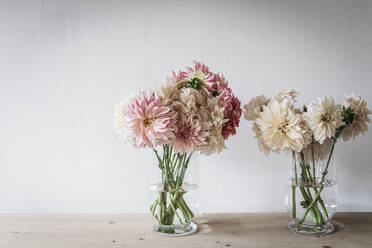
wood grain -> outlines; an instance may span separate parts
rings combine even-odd
[[[152,247],[234,247],[238,248],[245,247],[253,247],[257,248],[266,247],[327,248],[331,247],[344,248],[372,247],[372,213],[338,213],[334,220],[336,232],[330,235],[319,237],[297,235],[290,232],[287,228],[289,217],[285,214],[270,213],[250,214],[207,214],[198,217],[199,230],[196,234],[184,237],[170,238],[157,235],[151,231],[153,221],[151,216],[143,214],[104,215],[56,214],[22,215],[16,214],[0,215],[0,248],[81,248]]]

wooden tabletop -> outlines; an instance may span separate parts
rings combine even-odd
[[[318,237],[299,235],[290,232],[287,228],[289,219],[287,214],[268,213],[256,214],[247,213],[243,214],[206,214],[198,217],[199,231],[195,234],[183,237],[163,237],[152,232],[153,219],[150,215],[140,214],[107,215],[85,214],[56,214],[22,215],[16,214],[0,215],[0,248],[91,248],[156,247],[173,248],[186,247],[190,248],[199,247],[234,247],[238,248],[245,247],[259,248],[264,247],[294,247],[299,248],[303,247],[316,248],[347,248],[372,247],[372,213],[338,213],[333,221],[336,229],[335,233],[325,236]]]

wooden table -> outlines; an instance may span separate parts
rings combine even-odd
[[[149,215],[142,214],[100,215],[61,214],[53,215],[46,214],[34,215],[22,215],[16,214],[0,215],[0,248],[90,248],[157,247],[171,248],[186,247],[237,247],[252,247],[256,248],[265,247],[281,247],[344,248],[372,247],[372,213],[338,213],[334,219],[336,232],[330,235],[319,237],[299,235],[290,232],[287,228],[288,218],[287,214],[206,214],[198,217],[199,231],[195,234],[183,237],[163,237],[152,232],[153,218]]]

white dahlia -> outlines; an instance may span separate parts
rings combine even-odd
[[[167,82],[163,83],[156,85],[154,92],[166,103],[170,103],[175,94],[178,90],[177,85],[172,83]]]
[[[187,112],[190,113],[194,114],[198,113],[200,108],[206,105],[206,100],[205,96],[201,94],[198,90],[191,88],[182,88],[180,91],[180,95],[179,97],[181,102],[185,105],[186,109]]]
[[[281,102],[279,102],[275,99],[272,99],[267,106],[263,106],[263,111],[260,116],[256,121],[261,132],[264,143],[272,150],[293,150],[299,153],[303,148],[306,141],[305,137],[306,133],[306,130],[302,129],[302,118],[293,111],[293,107],[292,102],[285,99]]]
[[[306,118],[309,126],[314,135],[314,139],[322,145],[326,139],[331,138],[335,136],[336,130],[339,127],[343,124],[340,109],[340,105],[334,103],[334,99],[331,97],[325,97],[321,98],[318,98],[309,105],[307,109]]]
[[[224,111],[225,109],[219,105],[218,100],[215,98],[208,98],[207,101],[207,110],[210,114],[211,123],[216,127],[218,128],[222,128],[223,124],[224,124],[229,120],[224,118]]]
[[[372,114],[372,111],[367,108],[367,102],[364,100],[359,96],[358,97],[353,95],[350,96],[345,96],[345,107],[348,108],[350,107],[353,110],[354,114],[354,118],[352,123],[346,126],[342,132],[342,136],[343,140],[347,141],[348,140],[352,137],[354,138],[360,134],[361,132],[363,135],[368,131],[368,127],[367,123],[372,123],[367,115]]]
[[[225,142],[224,138],[222,134],[222,127],[228,120],[229,119],[224,119],[224,108],[220,106],[219,107],[218,100],[215,98],[208,98],[207,101],[207,106],[206,108],[209,115],[210,121],[208,121],[212,124],[209,133],[208,140],[208,144],[201,149],[201,152],[204,154],[209,155],[213,153],[218,153],[222,151],[224,149],[226,149]]]
[[[262,137],[262,134],[260,130],[258,125],[254,122],[252,128],[252,129],[255,133],[256,134],[254,138],[258,139],[257,140],[257,142],[259,149],[259,151],[264,153],[266,156],[270,154],[270,152],[273,152],[278,153],[278,150],[273,150],[268,147],[265,143]]]
[[[127,126],[127,118],[125,114],[125,113],[130,102],[131,97],[134,97],[132,96],[129,97],[116,104],[114,112],[113,121],[113,122],[118,138],[123,140],[123,141],[132,145],[135,143],[135,138],[132,134],[130,129]]]
[[[223,136],[222,135],[222,128],[212,128],[209,132],[208,140],[208,144],[202,147],[201,149],[201,153],[206,155],[210,155],[214,153],[220,153],[222,150],[227,148],[225,144],[225,141]]]
[[[295,102],[296,97],[300,94],[296,91],[291,89],[286,89],[288,90],[284,90],[278,93],[275,97],[276,100],[280,102],[286,99]]]

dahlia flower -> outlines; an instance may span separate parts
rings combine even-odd
[[[295,102],[296,97],[298,96],[298,92],[294,90],[290,89],[286,89],[288,90],[284,90],[280,92],[275,97],[276,100],[280,102],[284,100],[285,99],[290,100],[294,102]]]
[[[210,128],[210,124],[207,122],[201,122],[196,118],[194,119],[192,115],[188,116],[184,113],[178,113],[176,125],[175,138],[169,141],[173,148],[174,152],[187,153],[192,152],[196,150],[200,150],[202,146],[207,145],[208,134],[209,135],[208,131]]]
[[[154,92],[161,98],[162,98],[165,103],[165,104],[169,104],[172,100],[173,99],[175,94],[178,93],[180,85],[182,85],[182,81],[181,72],[176,73],[178,72],[173,71],[171,77],[168,77],[166,81],[157,85],[156,86]]]
[[[192,88],[182,88],[180,91],[180,96],[179,94],[180,101],[184,104],[186,108],[186,112],[194,114],[198,113],[200,108],[204,107],[206,104],[206,97],[197,90]]]
[[[306,119],[311,130],[313,132],[314,138],[317,142],[318,140],[321,145],[327,138],[331,138],[335,136],[336,130],[339,127],[343,124],[341,115],[340,110],[340,105],[334,103],[334,99],[331,97],[324,97],[322,98],[318,98],[314,101],[308,106],[306,115]]]
[[[268,103],[270,99],[268,98],[264,95],[260,95],[251,99],[250,102],[243,107],[245,111],[244,114],[244,118],[249,121],[254,121],[257,117],[258,119],[259,115],[263,110],[263,106],[266,106]]]
[[[196,89],[202,91],[205,95],[209,96],[212,94],[211,89],[211,88],[214,83],[214,74],[209,70],[208,66],[204,65],[203,63],[194,61],[194,67],[187,67],[187,71],[183,72],[181,72],[180,77],[184,85],[184,86]]]
[[[129,97],[120,102],[115,106],[113,122],[118,138],[123,140],[123,141],[127,143],[134,144],[135,142],[135,138],[131,133],[130,129],[128,129],[127,124],[127,118],[125,114],[128,105],[131,97]]]
[[[260,129],[258,125],[254,122],[252,127],[252,131],[256,134],[254,138],[256,138],[258,147],[259,147],[259,151],[264,153],[266,156],[270,154],[270,152],[278,152],[278,150],[273,150],[268,146],[265,143],[264,139],[262,138],[262,134]]]
[[[201,153],[207,155],[209,155],[215,153],[219,153],[224,149],[226,149],[225,141],[224,138],[221,133],[221,129],[215,128],[209,131],[208,141],[207,145],[201,147]]]
[[[302,150],[306,141],[306,130],[302,129],[301,126],[302,119],[292,110],[293,106],[292,106],[291,102],[286,99],[280,102],[279,103],[276,99],[272,99],[267,106],[263,106],[263,111],[260,116],[256,121],[261,132],[264,143],[273,150],[287,150],[285,149],[293,150],[299,152]]]
[[[345,96],[345,106],[346,108],[350,108],[353,110],[354,114],[354,118],[352,123],[347,125],[346,126],[342,132],[342,138],[346,141],[353,137],[353,139],[361,133],[364,135],[368,130],[368,126],[367,123],[372,123],[367,115],[372,114],[372,111],[367,108],[367,104],[365,100],[363,100],[359,95],[358,97],[353,95],[350,96]]]
[[[216,75],[215,80],[216,78],[216,83],[215,94],[219,103],[224,109],[224,118],[229,120],[222,126],[222,134],[225,140],[231,135],[236,135],[236,129],[239,125],[240,119],[242,113],[241,104],[238,98],[233,95],[232,90],[228,87],[228,83],[223,76]]]
[[[134,98],[130,102],[124,114],[126,118],[126,125],[130,130],[135,139],[134,147],[152,147],[169,142],[169,140],[174,138],[174,127],[176,119],[176,113],[170,108],[163,104],[162,100],[154,93],[150,91],[141,92]]]
[[[218,102],[216,98],[208,98],[207,101],[207,106],[206,108],[209,114],[210,121],[211,125],[211,129],[209,130],[208,143],[208,144],[202,147],[201,152],[204,154],[209,155],[216,152],[217,153],[221,152],[222,150],[226,148],[224,138],[222,135],[222,128],[223,124],[227,122],[228,120],[224,118],[224,108],[219,106]]]
[[[210,119],[213,126],[218,128],[222,128],[223,124],[224,124],[229,121],[224,117],[224,108],[220,106],[217,99],[215,98],[208,98],[207,100],[207,104],[206,108],[208,112],[209,114],[210,112]]]

